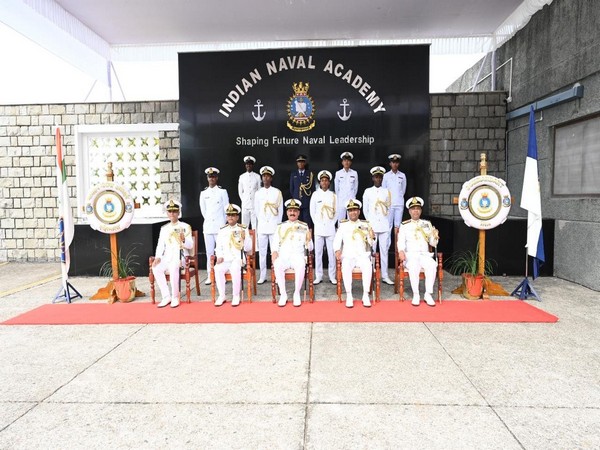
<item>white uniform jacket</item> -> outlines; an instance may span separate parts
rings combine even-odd
[[[346,170],[342,168],[335,173],[334,184],[335,192],[341,203],[356,197],[358,190],[358,175],[356,171],[352,169]],[[345,208],[345,204],[341,204],[339,208]]]
[[[225,262],[236,260],[245,260],[244,256],[242,252],[249,252],[252,248],[252,240],[249,232],[244,225],[236,224],[234,226],[226,225],[219,230],[217,237],[215,251],[215,256],[218,258],[223,258]]]
[[[200,195],[200,209],[204,219],[203,230],[203,234],[217,234],[219,230],[226,222],[226,218],[225,209],[229,203],[229,198],[226,190],[218,186],[212,187],[213,188],[208,187],[203,190]]]
[[[398,245],[398,251],[402,251],[407,254],[426,253],[432,256],[432,254],[429,250],[429,246],[435,247],[439,241],[439,237],[430,221],[421,219],[417,220],[418,221],[410,220],[404,221],[399,231],[397,247]]]
[[[155,258],[159,258],[163,261],[167,263],[177,260],[182,260],[181,263],[183,264],[183,257],[188,255],[193,246],[193,242],[191,225],[179,221],[174,224],[170,222],[161,227],[158,241],[155,253]],[[185,236],[185,240],[181,246],[180,235],[181,230],[183,230]]]
[[[388,189],[381,187],[378,188],[374,186],[365,190],[363,197],[363,213],[375,232],[378,233],[389,232],[389,217],[391,202],[391,194]]]
[[[335,193],[329,190],[325,191],[319,188],[311,195],[310,206],[310,213],[314,226],[314,232],[315,236],[333,236],[335,233],[335,224],[337,219],[337,215],[336,211],[339,206],[337,204],[337,197]]]
[[[307,240],[309,229],[306,223],[298,220],[292,221],[287,220],[279,225],[274,236],[273,246],[271,252],[278,252],[280,256],[304,255],[305,248],[312,252],[313,248],[313,244],[312,240]]]
[[[406,190],[407,182],[406,177],[404,173],[400,171],[394,172],[390,170],[384,174],[382,183],[382,187],[388,189],[391,193],[392,202],[391,206],[404,208],[404,198]]]
[[[283,199],[281,191],[277,188],[272,186],[267,189],[264,187],[260,188],[255,195],[255,211],[257,218],[257,234],[271,234],[275,233],[278,224],[282,223],[283,205]]]
[[[340,223],[334,239],[334,251],[342,250],[342,258],[349,257],[358,257],[369,256],[376,241],[372,236],[372,228],[368,221],[364,220],[351,221],[349,220],[342,220]]]
[[[261,179],[260,175],[255,172],[246,172],[241,174],[238,181],[238,193],[241,200],[241,207],[245,210],[250,210],[254,208],[254,200],[256,192],[260,189]]]

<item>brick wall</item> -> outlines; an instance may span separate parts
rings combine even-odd
[[[57,247],[57,209],[55,127],[60,125],[63,136],[63,146],[69,178],[68,182],[72,207],[76,209],[74,125],[165,123],[177,123],[179,119],[178,112],[178,102],[174,101],[150,102],[0,106],[0,261],[55,261],[60,257],[60,251]],[[162,195],[165,201],[169,195],[180,196],[179,161],[179,131],[162,131],[160,137]]]
[[[438,217],[453,218],[461,217],[457,206],[452,204],[452,198],[458,196],[464,182],[479,174],[480,153],[486,153],[488,164],[488,174],[506,180],[506,154],[505,150],[506,114],[505,92],[490,92],[488,93],[456,93],[431,95],[430,148],[430,196],[431,214]]]
[[[56,155],[54,129],[58,124],[62,127],[64,149],[68,171],[71,206],[76,208],[74,125],[157,123],[178,123],[178,101],[154,102],[10,106],[0,106],[0,261],[54,261],[60,257],[57,241]],[[431,96],[431,121],[430,196],[431,214],[439,217],[456,218],[460,215],[452,200],[460,191],[463,182],[479,174],[478,169],[479,154],[486,151],[488,159],[488,173],[505,179],[505,94],[500,92],[482,93],[437,94]],[[180,197],[179,151],[179,131],[160,132],[162,196],[165,201],[169,195]]]

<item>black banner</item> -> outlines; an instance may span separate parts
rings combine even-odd
[[[429,46],[373,47],[290,49],[179,54],[181,181],[184,218],[197,230],[201,223],[198,199],[201,191],[207,184],[204,170],[212,165],[220,170],[219,184],[228,190],[230,201],[239,204],[237,185],[239,175],[244,172],[243,156],[250,155],[256,157],[255,172],[265,165],[272,166],[276,172],[272,184],[282,190],[285,199],[289,198],[289,178],[298,154],[307,154],[309,169],[315,173],[324,169],[334,173],[341,168],[339,155],[346,150],[354,154],[353,167],[359,174],[359,200],[366,188],[372,186],[369,168],[378,164],[389,170],[388,153],[402,154],[400,169],[407,175],[407,196],[417,195],[427,199],[429,191]]]

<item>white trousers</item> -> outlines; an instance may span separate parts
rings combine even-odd
[[[210,260],[212,255],[214,255],[217,234],[204,234],[203,233],[206,252],[207,262],[206,264],[207,270],[210,270]]]
[[[387,232],[375,233],[378,241],[381,269],[381,274],[382,278],[389,278],[388,273],[388,261],[390,242],[390,233],[388,230]]]
[[[407,252],[406,257],[405,266],[408,272],[413,295],[419,295],[419,277],[421,269],[424,269],[425,279],[425,285],[426,293],[432,294],[436,275],[437,266],[437,262],[432,258],[432,254],[427,252]]]
[[[363,295],[369,293],[373,269],[369,253],[363,256],[349,257],[347,256],[342,258],[342,276],[345,290],[348,295],[352,297],[352,273],[354,268],[357,267],[361,270],[362,275]]]
[[[401,226],[402,220],[403,210],[403,206],[391,206],[389,210],[389,214],[388,216],[390,231],[394,226],[399,227]]]
[[[326,247],[328,259],[328,271],[329,279],[332,281],[336,279],[336,262],[333,249],[333,244],[334,236],[317,236],[315,238],[315,275],[316,279],[321,280],[323,277],[323,249]]]
[[[247,226],[251,224],[251,228],[256,231],[257,222],[256,215],[253,209],[242,209],[241,218],[241,224],[246,225],[248,225]]]
[[[170,261],[163,259],[161,259],[160,263],[153,267],[152,270],[160,291],[162,299],[164,300],[168,298],[175,299],[179,299],[180,292],[179,288],[180,274],[181,261],[177,259]],[[170,276],[171,294],[170,294],[165,274],[168,270]]]
[[[241,259],[235,259],[231,261],[224,261],[214,265],[215,276],[215,280],[219,296],[225,296],[226,284],[226,273],[230,272],[232,283],[232,295],[239,297],[241,289],[241,273],[242,263]]]
[[[257,234],[257,240],[259,256],[260,272],[259,279],[265,279],[267,275],[267,251],[268,245],[271,249],[273,246],[274,234]]]
[[[291,254],[293,255],[279,255],[277,259],[273,263],[276,280],[280,293],[282,294],[286,292],[285,285],[285,271],[292,268],[295,272],[295,293],[299,293],[305,278],[305,259],[303,254],[297,255]]]

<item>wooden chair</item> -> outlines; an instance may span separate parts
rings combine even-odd
[[[399,293],[399,301],[405,301],[404,292],[404,286],[405,278],[409,277],[408,273],[405,269],[402,261],[400,261],[397,243],[399,228],[395,227],[394,231],[395,237],[395,274],[394,293]],[[443,271],[443,254],[440,252],[437,253],[437,262],[438,266],[437,271],[438,293],[438,301],[441,305],[442,299]],[[422,269],[419,276],[420,281],[425,279],[425,275]],[[434,251],[433,250],[430,246],[430,251]]]
[[[371,279],[371,284],[369,290],[369,295],[375,293],[374,299],[374,303],[380,301],[381,274],[380,261],[380,256],[377,251],[372,258],[372,263],[373,271]],[[342,302],[342,295],[343,281],[341,267],[341,260],[336,260],[336,268],[337,290],[338,302]],[[355,267],[352,272],[352,280],[362,280],[362,273],[359,268]]]
[[[200,295],[199,271],[198,266],[198,231],[193,229],[192,233],[193,243],[192,254],[185,257],[185,261],[184,265],[180,270],[180,278],[179,282],[181,288],[181,280],[184,279],[186,283],[186,299],[188,303],[191,303],[191,277],[195,278],[195,283],[197,295]],[[152,303],[155,303],[155,278],[152,270],[152,266],[155,258],[152,255],[149,259],[149,271],[150,293]],[[170,280],[169,273],[165,273],[168,283]]]
[[[242,266],[242,287],[241,291],[242,301],[244,296],[244,281],[246,282],[247,296],[247,301],[252,302],[253,285],[254,287],[254,294],[256,294],[254,281],[255,283],[255,270],[252,269],[252,264],[254,259],[254,255],[249,253],[246,257],[246,262],[245,266]],[[210,277],[211,283],[211,294],[212,302],[215,303],[216,299],[216,284],[214,268],[216,256],[212,254],[211,259]],[[228,271],[225,275],[226,281],[231,281],[231,273]]]
[[[314,269],[313,271],[314,263],[314,256],[313,252],[309,252],[305,266],[304,293],[304,298],[306,298],[307,290],[307,283],[308,285],[308,295],[310,303],[314,302],[315,298],[313,280],[314,282]],[[272,298],[272,302],[276,303],[276,297],[279,292],[278,288],[273,263],[271,266],[271,280]],[[294,269],[287,269],[285,272],[285,281],[295,280],[295,273]]]

